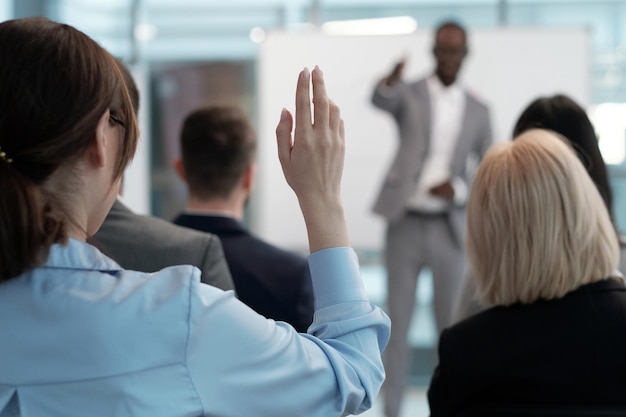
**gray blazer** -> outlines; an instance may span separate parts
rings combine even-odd
[[[374,206],[374,211],[390,221],[397,219],[404,213],[407,202],[416,188],[429,149],[431,130],[431,107],[426,78],[409,84],[401,82],[383,92],[380,87],[382,83],[378,84],[372,96],[372,103],[377,107],[390,113],[395,119],[399,132],[400,142],[395,156],[386,176]],[[462,178],[470,186],[474,167],[469,162],[473,154],[477,161],[481,159],[492,141],[490,118],[487,106],[466,92],[466,105],[461,129],[450,168],[453,177]],[[464,228],[464,208],[450,204],[447,216],[456,239],[462,244]]]
[[[159,218],[135,214],[117,199],[100,229],[93,237],[90,242],[119,263],[123,268],[145,272],[154,272],[169,266],[184,264],[194,265],[202,271],[201,282],[226,290],[235,289],[224,255],[221,243],[217,237],[208,233],[199,232],[178,226]]]

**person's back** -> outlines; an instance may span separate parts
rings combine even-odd
[[[114,204],[101,227],[93,238],[93,243],[124,268],[145,272],[154,272],[167,267],[177,265],[194,265],[202,271],[201,282],[226,290],[235,289],[223,252],[221,243],[217,237],[211,234],[198,232],[178,227],[163,219],[134,213],[118,199]]]
[[[219,237],[236,290],[239,299],[261,315],[275,320],[289,322],[297,331],[305,332],[312,321],[313,311],[312,289],[308,263],[305,257],[274,246],[254,236],[237,220],[227,216],[205,215],[183,213],[173,220],[176,225],[214,234]]]
[[[258,313],[275,320],[288,322],[300,332],[305,332],[313,319],[313,303],[311,281],[308,265],[305,257],[274,246],[256,237],[244,226],[243,215],[245,207],[253,188],[255,174],[256,136],[245,114],[239,108],[219,106],[196,109],[185,118],[181,132],[180,141],[182,158],[175,163],[180,176],[189,186],[188,206],[173,222],[178,225],[218,235],[221,240],[226,258],[239,299]]]
[[[0,294],[0,317],[11,317],[12,325],[3,327],[3,339],[12,342],[0,344],[0,357],[12,359],[0,363],[0,410],[19,410],[18,415],[55,415],[83,417],[91,410],[97,410],[97,415],[134,416],[216,415],[225,416],[260,415],[277,415],[260,390],[259,384],[273,385],[271,371],[279,369],[293,352],[286,351],[275,340],[292,337],[293,329],[283,326],[272,330],[264,318],[247,309],[234,314],[234,304],[238,303],[233,292],[225,292],[199,283],[199,272],[190,266],[171,267],[157,274],[138,273],[124,270],[88,244],[71,239],[67,247],[53,246],[47,264],[3,285]],[[309,407],[297,395],[282,405],[287,410]],[[232,332],[244,320],[249,327],[249,333]],[[260,347],[267,350],[262,362],[255,353]],[[317,378],[303,373],[302,377],[315,384]],[[256,334],[270,332],[260,340],[255,339]],[[295,379],[298,373],[297,364],[292,364]],[[202,329],[212,329],[209,335]],[[220,399],[210,403],[209,398]]]
[[[3,327],[3,339],[12,342],[0,344],[0,358],[12,358],[0,366],[0,410],[14,410],[20,415],[85,416],[88,409],[97,410],[98,415],[141,416],[203,415],[202,406],[185,385],[180,384],[181,376],[190,379],[185,346],[193,341],[193,329],[186,319],[197,296],[197,274],[192,274],[192,267],[177,267],[168,272],[150,275],[127,272],[85,243],[73,240],[68,243],[73,255],[60,246],[53,247],[47,264],[3,285],[0,294],[0,313],[2,317],[12,317],[13,326]],[[232,298],[232,293],[220,293],[220,299]]]
[[[481,312],[444,331],[440,340],[444,347],[440,353],[442,365],[439,372],[445,375],[445,383],[435,385],[430,392],[433,416],[455,416],[461,409],[506,405],[515,407],[550,406],[566,407],[626,405],[624,398],[626,363],[623,353],[626,349],[626,336],[622,330],[626,324],[626,288],[622,281],[610,279],[583,286],[557,300],[541,301],[528,305],[498,306]]]
[[[624,397],[626,362],[623,358],[626,340],[620,329],[626,324],[626,287],[622,278],[615,271],[619,256],[617,239],[609,215],[599,192],[569,144],[548,130],[533,129],[521,134],[511,142],[501,143],[490,149],[479,167],[468,202],[467,248],[472,274],[480,300],[490,308],[443,331],[439,343],[439,365],[433,376],[428,394],[432,417],[457,416],[461,411],[470,409],[542,406],[546,409],[564,407],[626,405]]]

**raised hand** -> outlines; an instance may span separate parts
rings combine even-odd
[[[404,56],[400,61],[396,63],[391,73],[386,79],[385,81],[386,85],[391,86],[395,84],[399,81],[400,81],[402,77],[402,73],[406,64],[406,59]]]
[[[299,75],[296,90],[296,104],[295,129],[292,115],[284,108],[281,114],[281,118],[276,130],[279,158],[286,180],[297,196],[307,227],[311,252],[326,248],[340,246],[349,246],[349,242],[340,195],[340,187],[344,161],[345,143],[344,125],[340,115],[339,107],[328,98],[322,72],[317,66],[311,73],[305,68]],[[311,82],[313,87],[313,100],[311,100],[309,89]],[[311,101],[313,104],[313,120],[311,113]]]
[[[449,180],[445,182],[433,187],[429,190],[430,194],[435,195],[448,200],[453,200],[455,193],[451,182]]]

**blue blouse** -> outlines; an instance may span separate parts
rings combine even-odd
[[[68,245],[53,245],[46,264],[0,285],[0,415],[45,416],[145,416],[326,417],[358,413],[370,407],[384,379],[381,353],[389,339],[390,321],[381,309],[370,304],[361,282],[356,254],[349,248],[335,248],[316,252],[309,257],[316,307],[314,320],[307,334],[298,334],[288,324],[263,318],[237,300],[233,293],[199,283],[200,271],[192,266],[175,266],[151,274],[125,270],[91,246],[81,241],[71,240]]]

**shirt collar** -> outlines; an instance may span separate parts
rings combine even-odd
[[[427,83],[428,89],[431,94],[435,95],[443,93],[449,93],[460,94],[462,93],[462,89],[458,81],[449,86],[444,86],[439,78],[434,74],[427,78]]]
[[[48,258],[43,267],[69,269],[80,269],[106,271],[117,271],[123,269],[117,263],[103,254],[93,246],[85,242],[70,238],[67,244],[55,244],[51,246]]]
[[[231,211],[226,210],[208,209],[199,209],[185,208],[183,211],[184,214],[192,215],[205,216],[216,216],[232,218],[238,220],[235,214]]]

